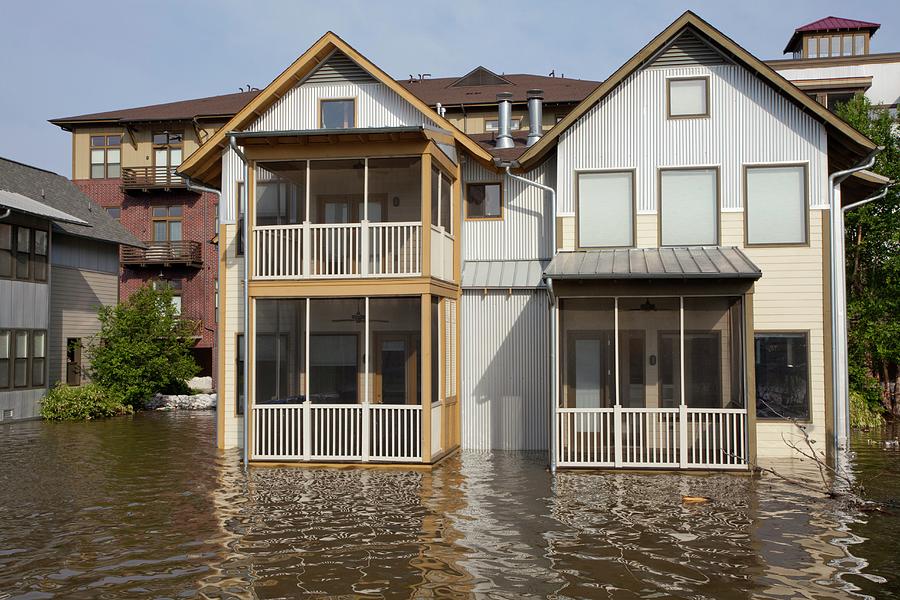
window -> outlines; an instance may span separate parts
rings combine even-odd
[[[13,225],[0,223],[0,278],[11,278],[13,273]]]
[[[45,385],[46,375],[46,332],[40,331],[36,331],[32,333],[32,352],[31,375],[31,387],[41,387]]]
[[[433,226],[442,226],[448,234],[452,234],[452,183],[449,177],[440,170],[436,168],[432,168],[431,181],[431,221]]]
[[[110,217],[116,220],[119,220],[121,216],[121,207],[107,207],[106,210]]]
[[[235,410],[237,415],[243,415],[245,402],[244,393],[244,338],[243,334],[237,334],[236,339],[236,362],[235,366],[236,370],[236,403]]]
[[[583,172],[577,174],[577,243],[579,247],[628,247],[634,245],[634,173],[630,171],[611,171],[609,172]]]
[[[498,119],[489,119],[485,121],[485,132],[494,132],[499,130],[499,123]],[[510,130],[513,131],[520,130],[521,128],[522,118],[510,118]]]
[[[321,128],[326,129],[345,129],[355,127],[355,99],[334,99],[332,100],[321,100],[320,105],[320,120]]]
[[[47,280],[48,268],[49,240],[49,231],[31,228],[4,223],[0,223],[0,278],[43,282]]]
[[[119,178],[121,173],[121,135],[98,135],[90,137],[90,175],[91,179],[108,178]]]
[[[699,78],[667,79],[668,93],[668,117],[673,118],[709,116],[708,102],[709,98],[709,79],[705,77]]]
[[[158,169],[166,170],[175,168],[181,164],[183,156],[183,132],[175,132],[163,131],[153,133],[152,138],[154,158],[154,166]]]
[[[244,252],[244,225],[246,201],[245,196],[245,187],[243,182],[236,182],[237,208],[238,217],[237,222],[237,231],[236,256],[243,256]]]
[[[67,338],[66,343],[66,384],[72,386],[80,386],[82,380],[81,376],[82,372],[82,350],[83,346],[81,338]]]
[[[10,378],[11,348],[12,339],[10,330],[0,331],[0,390],[7,389],[10,387],[11,377]]]
[[[808,334],[804,332],[758,332],[755,336],[755,361],[757,409],[757,418],[774,419],[791,419],[806,420],[810,419],[808,352]]]
[[[30,262],[31,240],[31,229],[24,227],[17,227],[16,242],[16,279],[30,279]]]
[[[37,281],[47,281],[47,271],[49,243],[49,235],[47,231],[41,230],[34,230],[34,250],[33,261],[34,279]]]
[[[861,34],[855,34],[853,37],[854,41],[853,50],[854,55],[862,55],[866,53],[866,39],[865,35]]]
[[[176,315],[182,315],[182,280],[178,279],[169,280],[161,279],[153,282],[154,289],[159,290],[167,288],[171,290],[172,294],[172,306],[174,307]]]
[[[14,387],[19,388],[24,387],[28,387],[28,359],[29,355],[28,348],[28,341],[29,336],[27,331],[19,330],[15,332],[15,355],[13,373]]]
[[[466,217],[470,219],[502,218],[502,193],[501,184],[497,183],[469,183],[466,189]]]
[[[153,241],[182,241],[182,227],[183,207],[179,205],[171,206],[157,206],[151,208],[153,223]]]
[[[848,102],[854,98],[855,94],[854,92],[828,92],[826,96],[826,101],[825,103],[828,109],[833,112],[842,104]]]
[[[718,170],[714,168],[704,169],[676,169],[660,171],[660,234],[661,246],[717,245],[718,241]]]
[[[746,213],[746,244],[805,244],[807,239],[806,232],[807,205],[806,192],[806,167],[801,165],[771,166],[747,167],[745,171]]]

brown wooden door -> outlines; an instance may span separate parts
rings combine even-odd
[[[82,346],[80,338],[67,338],[66,354],[67,358],[66,363],[66,384],[72,386],[81,386],[81,374]]]
[[[418,359],[419,335],[407,333],[375,334],[375,402],[385,404],[419,404],[418,378]]]

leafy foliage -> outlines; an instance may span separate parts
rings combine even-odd
[[[875,404],[866,399],[863,394],[855,391],[850,392],[850,424],[853,429],[871,429],[881,427],[884,423],[884,411],[880,403]]]
[[[184,382],[197,374],[200,370],[190,353],[196,323],[181,318],[172,302],[172,290],[167,287],[158,290],[147,284],[118,305],[99,308],[101,328],[88,350],[91,361],[91,379],[106,391],[121,398],[124,404],[139,409],[154,393],[183,393],[187,386]]]
[[[845,220],[847,265],[850,375],[851,388],[862,400],[874,405],[883,403],[890,408],[888,384],[899,378],[898,365],[900,361],[900,192],[892,187],[885,198],[846,212]],[[837,114],[871,139],[884,148],[876,160],[874,171],[893,180],[900,180],[900,138],[896,120],[885,110],[877,109],[861,94],[837,108]]]
[[[41,416],[46,420],[64,421],[96,419],[132,413],[132,407],[123,404],[120,398],[107,392],[99,386],[93,383],[78,387],[71,387],[63,383],[59,383],[47,394],[41,402]]]

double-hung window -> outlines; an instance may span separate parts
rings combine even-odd
[[[0,278],[14,278],[19,280],[43,282],[47,281],[48,269],[49,241],[49,234],[47,230],[37,229],[5,223],[0,223]]]
[[[153,241],[158,242],[170,241],[182,241],[182,229],[183,207],[179,205],[173,205],[171,206],[157,206],[152,208],[153,228]]]
[[[746,244],[751,245],[794,244],[801,245],[807,243],[807,177],[805,165],[746,166],[745,173],[745,182]]]
[[[0,331],[0,391],[9,389],[38,388],[45,386],[47,377],[46,370],[47,332],[43,330],[9,329]]]
[[[634,171],[600,171],[577,173],[577,238],[579,247],[629,247],[634,245],[634,216],[635,208]]]
[[[90,175],[91,179],[108,178],[118,178],[121,174],[121,135],[96,135],[90,137]]]
[[[660,171],[660,241],[662,246],[679,246],[718,245],[718,169],[714,168],[690,169],[669,169]]]

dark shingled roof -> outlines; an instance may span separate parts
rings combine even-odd
[[[603,249],[558,253],[545,270],[545,276],[555,279],[759,279],[762,275],[761,271],[738,247],[664,247],[660,248],[629,248]]]
[[[88,225],[54,222],[54,229],[71,235],[127,245],[142,247],[141,243],[117,221],[110,216],[105,209],[96,204],[66,178],[55,173],[0,157],[0,188],[12,192],[25,196],[85,221]]]
[[[134,122],[190,120],[196,118],[223,117],[229,119],[260,93],[258,90],[160,104],[53,119],[49,121],[65,129],[80,122],[117,122],[121,123]]]
[[[452,85],[461,79],[458,77],[397,80],[401,85],[432,107],[438,102],[445,106],[452,106],[462,104],[495,104],[497,93],[508,92],[513,94],[512,103],[523,103],[527,101],[527,90],[535,88],[544,90],[544,103],[577,103],[589,95],[601,82],[596,81],[534,75],[528,74],[503,74],[502,78],[508,80],[511,84],[496,84],[464,86]]]

